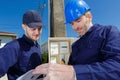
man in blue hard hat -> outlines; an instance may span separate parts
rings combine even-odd
[[[44,64],[40,66],[36,67],[36,68],[33,72],[33,74],[37,74],[42,73],[47,74],[45,78],[45,80],[87,80],[119,80],[120,78],[120,32],[116,27],[112,26],[106,26],[98,24],[92,24],[92,15],[90,11],[90,7],[82,0],[73,0],[69,1],[65,8],[65,12],[66,22],[67,23],[71,24],[72,28],[82,37],[72,44],[72,51],[70,56],[69,59],[68,65],[52,64]]]
[[[41,64],[42,62],[41,55],[40,46],[37,42],[37,41],[39,38],[42,31],[42,24],[41,17],[38,12],[37,12],[34,10],[30,10],[26,12],[25,12],[23,16],[23,22],[22,26],[25,32],[25,33],[22,37],[12,41],[8,43],[2,48],[0,50],[0,77],[1,77],[5,74],[7,73],[8,79],[9,80],[16,80],[17,78],[25,73],[30,70],[35,68],[37,66]]]

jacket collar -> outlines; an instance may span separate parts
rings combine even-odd
[[[34,42],[30,39],[24,34],[22,38],[29,44],[33,46],[33,45],[38,46],[38,45],[37,41]]]

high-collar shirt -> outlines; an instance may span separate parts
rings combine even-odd
[[[84,35],[72,45],[72,52],[70,56],[68,64],[73,65],[75,72],[77,80],[119,80],[120,78],[120,30],[113,26],[104,26],[97,24],[96,24],[92,26],[85,35]]]
[[[8,43],[2,48],[0,50],[0,76],[3,76],[6,72],[8,76],[8,79],[11,80],[16,80],[16,78],[17,78],[26,72],[32,69],[34,69],[34,68],[42,63],[41,55],[40,46],[37,42],[34,42],[28,38],[24,35],[20,38],[15,40],[14,40]]]

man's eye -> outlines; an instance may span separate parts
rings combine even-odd
[[[79,22],[81,22],[81,20],[76,21]]]

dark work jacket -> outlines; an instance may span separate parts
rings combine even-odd
[[[41,64],[42,63],[41,56],[40,47],[36,41],[35,45],[34,42],[33,42],[24,35],[23,36],[23,37],[12,41],[8,43],[2,48],[0,50],[0,77],[4,75],[6,72],[8,76],[8,79],[11,80],[16,80],[16,78],[17,78],[26,72],[31,69],[34,69],[36,66]]]
[[[68,64],[71,65],[73,65],[76,75],[77,80],[120,80],[120,32],[116,27],[110,26],[104,26],[97,24],[95,24],[89,29],[87,33],[74,43],[73,42],[72,48],[72,52],[70,56]]]

